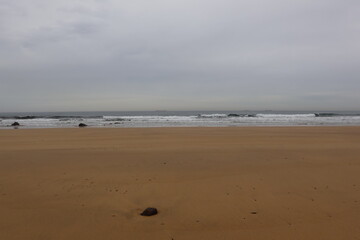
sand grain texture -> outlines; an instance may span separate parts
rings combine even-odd
[[[0,130],[0,240],[32,240],[151,239],[211,239],[296,239],[319,240],[360,239],[360,127],[246,127],[242,128],[159,128],[137,129],[52,129]],[[156,207],[159,211],[158,215],[150,217],[139,216],[146,207]]]

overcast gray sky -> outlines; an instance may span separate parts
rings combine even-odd
[[[147,110],[241,110],[245,109],[302,110],[360,110],[360,0],[175,0],[12,0],[0,0],[0,112],[13,111]]]

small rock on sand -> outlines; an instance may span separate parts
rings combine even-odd
[[[147,208],[139,215],[146,216],[152,216],[158,214],[158,212],[156,208],[149,207],[151,208]]]

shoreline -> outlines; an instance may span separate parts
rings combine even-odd
[[[187,111],[179,112],[175,111],[163,112],[140,112],[83,112],[43,113],[39,114],[29,113],[20,113],[16,116],[11,114],[7,116],[0,117],[0,128],[6,128],[16,122],[26,128],[70,128],[77,127],[80,123],[95,127],[125,128],[152,127],[225,127],[232,126],[236,127],[247,126],[320,126],[324,125],[329,126],[340,126],[344,125],[351,126],[360,126],[360,112],[345,112],[341,111],[312,113],[299,111],[274,111],[270,112],[264,111],[233,111],[229,112],[219,111]]]
[[[250,125],[228,126],[151,126],[147,127],[141,126],[129,127],[107,126],[92,126],[80,127],[76,126],[66,127],[37,127],[15,126],[7,126],[0,129],[0,130],[43,130],[64,129],[177,129],[177,128],[181,129],[192,128],[190,129],[197,128],[253,128],[319,128],[338,128],[345,127],[349,128],[353,127],[356,128],[360,128],[360,125],[327,125],[323,124],[321,125]]]

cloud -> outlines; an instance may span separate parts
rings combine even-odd
[[[338,99],[337,108],[358,108],[354,102],[360,100],[357,93],[359,88],[360,24],[360,4],[356,1],[321,0],[317,1],[304,0],[286,1],[245,0],[241,1],[190,0],[176,1],[155,0],[151,1],[140,0],[128,1],[103,0],[50,1],[0,0],[0,111],[35,109],[44,111],[53,109],[94,110],[169,109],[249,108],[259,109],[270,108],[287,109],[326,108],[333,99]],[[324,100],[320,102],[308,95],[314,92],[319,93]],[[39,105],[39,95],[45,104]],[[22,101],[17,101],[17,96],[23,96]],[[333,92],[331,96],[324,94],[329,92]]]

